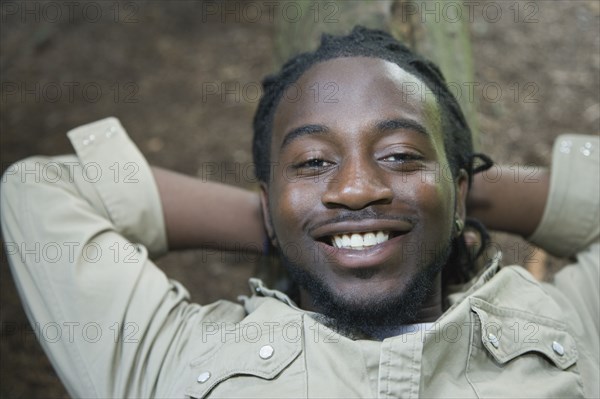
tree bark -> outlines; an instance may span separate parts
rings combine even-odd
[[[356,25],[361,25],[371,28],[387,30],[414,50],[435,62],[441,69],[451,89],[456,95],[472,131],[475,148],[479,147],[476,117],[476,105],[473,98],[469,98],[468,93],[471,82],[474,82],[474,71],[467,13],[462,3],[453,3],[454,7],[444,7],[442,1],[420,2],[409,0],[357,1],[353,0],[322,0],[316,1],[301,0],[278,2],[279,9],[275,21],[275,68],[279,67],[284,61],[297,54],[315,49],[318,45],[321,34],[346,34]]]

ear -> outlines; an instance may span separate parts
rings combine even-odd
[[[260,184],[260,196],[262,212],[263,220],[266,231],[270,241],[273,246],[277,248],[277,242],[275,236],[274,231],[271,220],[269,210],[269,205],[268,188],[266,183],[262,182]]]
[[[455,217],[460,219],[464,221],[466,217],[466,202],[468,191],[468,181],[469,181],[467,172],[463,169],[460,169],[458,176],[455,183],[455,191],[456,195],[455,204]]]

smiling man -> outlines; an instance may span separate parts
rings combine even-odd
[[[12,270],[31,323],[60,329],[59,339],[39,339],[69,392],[76,397],[593,397],[599,396],[599,219],[598,137],[563,135],[555,148],[552,173],[540,172],[535,183],[514,180],[512,172],[490,182],[477,173],[468,125],[437,68],[382,32],[358,28],[345,37],[325,36],[318,50],[291,59],[278,74],[267,78],[254,123],[254,155],[261,187],[261,196],[218,184],[202,182],[157,168],[150,168],[116,119],[106,119],[69,131],[77,156],[29,158],[8,168],[2,187],[2,227]],[[298,289],[297,296],[270,288],[257,278],[250,281],[253,294],[237,303],[221,301],[205,306],[190,303],[187,291],[157,268],[151,259],[172,249],[213,245],[228,249],[238,245],[261,247],[264,229]],[[573,258],[573,263],[557,274],[552,284],[539,282],[520,266],[502,266],[499,253],[478,271],[474,252],[468,249],[463,226],[478,226],[466,216],[477,217],[490,227],[519,234],[555,254]],[[139,166],[136,184],[115,180],[110,172],[89,180],[82,166],[92,162],[105,171],[117,162],[132,162]],[[62,257],[32,256],[31,248],[67,248]],[[316,87],[333,89],[324,96],[313,95]]]
[[[327,60],[310,67],[295,83],[294,90],[309,94],[311,87],[327,83],[336,88],[335,101],[316,101],[312,98],[299,99],[283,94],[273,117],[271,147],[272,176],[264,176],[262,202],[267,227],[274,244],[281,247],[282,259],[293,277],[301,286],[301,303],[327,315],[334,315],[338,326],[346,331],[360,331],[372,336],[397,335],[397,330],[408,323],[435,321],[442,313],[440,271],[450,255],[452,239],[461,232],[456,230],[465,216],[465,202],[468,180],[466,171],[461,168],[456,180],[440,177],[440,168],[451,169],[445,151],[440,112],[433,92],[415,77],[392,62],[381,59],[357,56]],[[408,95],[408,87],[420,89]],[[286,255],[293,248],[294,258]]]

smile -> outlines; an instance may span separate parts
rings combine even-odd
[[[336,248],[359,250],[363,250],[385,242],[389,239],[391,233],[383,231],[374,231],[370,232],[345,234],[336,234],[331,237],[331,245]]]
[[[358,221],[349,221],[330,223],[324,223],[319,225],[310,231],[311,236],[319,243],[326,246],[330,249],[335,249],[339,256],[348,256],[352,257],[361,256],[370,256],[388,247],[395,247],[392,243],[397,241],[410,232],[414,226],[414,222],[408,221],[408,219],[395,217],[387,219],[365,219]]]

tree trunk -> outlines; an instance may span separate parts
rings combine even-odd
[[[435,62],[441,69],[451,89],[456,95],[473,133],[474,145],[478,147],[478,133],[476,121],[476,105],[473,99],[467,96],[470,82],[474,82],[474,74],[467,13],[462,4],[453,2],[453,7],[443,7],[444,2],[418,2],[410,0],[357,1],[353,0],[279,1],[275,22],[275,60],[277,68],[287,59],[302,52],[312,50],[317,47],[322,33],[337,34],[347,34],[356,24],[373,28],[387,30],[410,47]]]

